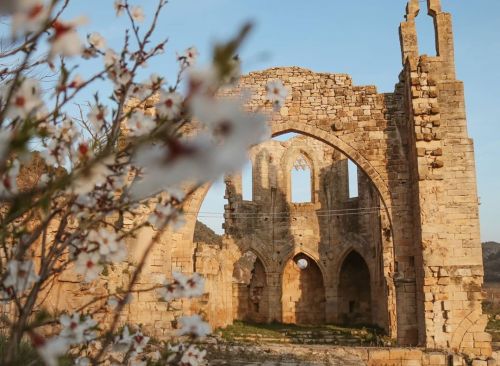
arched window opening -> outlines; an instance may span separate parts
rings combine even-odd
[[[371,294],[370,273],[367,265],[363,258],[357,252],[352,251],[345,259],[342,265],[340,275],[339,290],[338,294],[339,298],[339,320],[343,325],[372,324],[371,305]]]
[[[291,175],[291,201],[294,203],[305,203],[312,202],[312,176],[311,169],[309,163],[305,157],[301,153],[297,158],[292,168]]]
[[[325,291],[323,277],[320,269],[315,261],[303,253],[299,253],[287,262],[283,271],[282,286],[283,290],[282,297],[282,318],[283,323],[294,324],[323,324],[325,321]]]
[[[349,198],[357,198],[358,196],[358,169],[357,165],[350,160],[348,160],[348,179],[349,185],[348,183]]]
[[[242,193],[242,199],[245,200],[249,201],[253,200],[253,170],[252,163],[250,160],[243,166],[241,175]]]
[[[255,322],[267,322],[268,295],[266,275],[265,268],[261,260],[252,251],[248,251],[234,264],[233,275],[233,319]]]
[[[427,15],[425,12],[421,10],[420,14],[415,18],[419,51],[421,55],[425,54],[429,56],[437,56],[436,35],[434,21],[432,17]]]
[[[274,137],[272,139],[276,141],[284,142],[301,135],[295,132],[288,132]]]

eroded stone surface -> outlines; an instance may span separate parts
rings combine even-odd
[[[467,132],[463,84],[456,80],[451,15],[442,11],[438,0],[431,0],[428,9],[436,24],[437,57],[419,56],[414,19],[418,12],[418,1],[411,1],[406,19],[400,26],[403,68],[393,93],[379,94],[374,86],[355,86],[348,75],[315,72],[295,67],[270,69],[242,76],[239,86],[224,93],[231,96],[245,88],[253,92],[247,107],[251,110],[263,110],[270,115],[270,129],[274,135],[295,131],[327,144],[326,148],[316,148],[315,142],[306,143],[318,179],[313,182],[313,202],[309,207],[290,204],[285,173],[296,149],[289,150],[275,144],[270,155],[254,155],[255,179],[260,182],[254,192],[254,202],[246,203],[240,198],[238,177],[227,178],[226,235],[220,240],[193,240],[197,213],[210,184],[195,192],[186,205],[187,225],[179,232],[165,232],[149,259],[135,291],[135,296],[120,319],[121,323],[141,323],[145,331],[159,337],[168,336],[176,325],[175,316],[202,311],[214,327],[229,325],[238,316],[237,303],[255,304],[258,299],[262,321],[282,320],[287,301],[283,298],[283,268],[298,254],[306,255],[316,263],[322,276],[324,291],[324,321],[339,321],[342,307],[338,293],[343,256],[354,249],[364,258],[371,276],[370,308],[372,322],[380,324],[402,345],[420,345],[435,349],[458,351],[485,360],[491,353],[490,336],[484,332],[487,320],[481,309],[483,273],[479,233],[478,206],[473,143]],[[335,226],[316,213],[333,202],[321,184],[322,169],[336,163],[333,154],[324,154],[335,147],[359,166],[362,188],[358,203],[359,207],[366,191],[366,203],[380,208],[376,216],[357,223],[341,218]],[[91,286],[79,285],[72,273],[64,273],[54,285],[44,304],[52,309],[72,310],[97,295],[102,295],[125,287],[154,230],[146,227],[135,242],[129,242],[130,256],[127,263],[112,269],[103,280]],[[157,283],[159,276],[170,276],[172,271],[201,272],[207,279],[207,294],[199,301],[177,303],[173,312],[153,294],[139,291]],[[261,260],[260,279],[251,290],[248,301],[244,299],[237,282],[233,280],[234,265],[250,248]],[[290,93],[279,113],[271,114],[271,108],[265,101],[265,87],[268,80],[281,79]],[[242,223],[235,219],[237,213],[264,213],[274,202],[281,204],[280,211],[288,210],[288,218],[270,223]],[[441,365],[439,355],[429,355],[426,365]],[[279,153],[285,160],[269,164],[269,158]],[[285,283],[296,281],[297,277],[287,272]],[[103,312],[101,323],[105,325],[111,314]],[[391,351],[387,350],[374,357],[383,360]],[[66,292],[75,296],[76,302],[67,302]],[[329,229],[336,233],[329,240]],[[321,309],[314,319],[321,320]]]

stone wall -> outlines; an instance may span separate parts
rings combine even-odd
[[[284,268],[298,253],[307,256],[321,271],[325,288],[325,322],[338,322],[343,305],[338,290],[343,260],[354,250],[364,259],[370,272],[372,322],[383,325],[401,345],[416,345],[462,352],[486,358],[491,352],[489,335],[484,332],[487,319],[481,309],[483,273],[481,252],[473,143],[467,132],[463,84],[456,79],[451,15],[442,11],[439,0],[428,0],[427,9],[435,24],[437,57],[419,56],[415,21],[420,5],[418,0],[411,0],[408,5],[406,19],[400,26],[403,68],[393,93],[379,94],[374,86],[355,86],[349,76],[342,74],[318,73],[295,67],[275,68],[242,76],[238,86],[224,91],[223,95],[233,96],[245,89],[253,93],[247,105],[249,110],[262,110],[269,115],[269,127],[274,136],[293,131],[308,136],[289,143],[269,142],[266,150],[252,149],[255,182],[253,203],[241,199],[241,182],[237,176],[227,177],[225,224],[226,234],[220,243],[194,241],[196,217],[210,184],[198,190],[186,203],[187,224],[178,232],[166,231],[149,258],[134,298],[120,322],[142,323],[147,331],[158,337],[170,334],[175,315],[202,310],[214,326],[230,325],[236,313],[232,301],[244,301],[233,293],[234,263],[249,249],[258,256],[266,275],[265,290],[257,296],[266,309],[265,319],[283,320],[281,300]],[[126,264],[113,269],[105,278],[87,288],[77,288],[71,276],[63,275],[52,288],[55,295],[46,299],[54,308],[72,310],[81,304],[64,302],[64,293],[79,293],[81,302],[92,296],[124,286],[154,231],[146,227],[130,245],[130,256]],[[171,276],[172,271],[199,272],[207,276],[207,294],[201,301],[176,304],[177,312],[173,312],[153,294],[139,291],[157,283],[159,276]],[[289,170],[299,152],[310,161],[313,173],[312,202],[307,204],[290,204]],[[360,197],[354,201],[345,200],[346,184],[343,169],[346,157],[355,162],[359,170]],[[284,106],[275,114],[266,100],[266,83],[276,79],[282,80],[289,93]],[[365,207],[380,207],[376,212],[353,219],[346,216],[317,214],[323,211],[357,209]],[[238,213],[252,214],[260,220],[242,220]],[[367,301],[360,298],[359,309]],[[276,211],[287,215],[275,216]]]
[[[272,140],[254,147],[250,153],[253,169],[253,201],[244,201],[241,194],[241,177],[235,176],[227,179],[227,197],[229,202],[224,226],[227,235],[231,237],[242,253],[253,252],[259,259],[265,277],[263,293],[268,309],[260,307],[261,313],[250,320],[257,321],[295,323],[337,323],[342,322],[376,324],[389,330],[388,308],[385,279],[378,271],[382,259],[381,209],[378,193],[363,172],[358,173],[358,197],[349,198],[348,183],[347,158],[333,147],[310,137],[300,135],[283,142]],[[363,296],[368,301],[361,301],[354,287],[340,285],[344,260],[355,252],[366,269],[366,283],[354,283],[367,291]],[[298,160],[299,166],[310,168],[311,202],[293,203],[291,197],[292,173]],[[239,287],[239,296],[234,298],[244,302],[253,295],[242,296],[242,291],[256,291],[251,282],[247,289]],[[297,264],[302,258],[308,266],[301,270]],[[344,308],[339,304],[352,302],[351,307]],[[242,304],[232,304],[237,308],[243,308]],[[382,297],[374,294],[385,293]]]
[[[235,365],[253,366],[270,364],[278,366],[292,365],[303,366],[323,366],[327,365],[344,366],[497,366],[498,355],[494,353],[495,357],[487,360],[472,360],[462,355],[447,352],[417,348],[406,348],[344,347],[327,345],[265,344],[247,345],[243,347],[239,344],[223,344],[209,347],[209,365],[222,365],[229,361]]]

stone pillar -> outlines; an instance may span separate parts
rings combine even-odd
[[[281,302],[282,291],[281,274],[276,272],[272,272],[267,275],[268,291],[269,297],[268,299],[269,305],[268,322],[275,322],[273,321],[281,322],[282,318],[282,300]]]
[[[326,303],[325,307],[326,315],[326,322],[330,324],[336,324],[340,322],[339,315],[338,287],[339,285],[337,276],[334,277],[337,277],[331,280],[331,288],[325,288],[326,296]]]

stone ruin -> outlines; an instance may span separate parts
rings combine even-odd
[[[343,324],[364,323],[380,325],[400,346],[419,346],[485,357],[491,356],[491,336],[485,332],[487,317],[482,311],[483,266],[479,230],[478,204],[473,143],[467,132],[463,83],[456,78],[451,14],[442,11],[440,0],[428,0],[428,14],[434,19],[437,56],[419,55],[415,22],[420,5],[418,0],[411,0],[400,28],[400,36],[403,67],[393,93],[378,93],[375,86],[354,86],[349,75],[312,72],[298,67],[274,68],[244,75],[235,89],[224,91],[228,97],[247,89],[253,93],[247,108],[268,111],[273,137],[292,131],[300,135],[286,142],[270,141],[253,148],[250,152],[253,169],[253,201],[242,200],[240,175],[226,176],[225,235],[218,237],[196,219],[210,183],[196,191],[185,206],[187,224],[179,231],[166,231],[150,256],[132,302],[127,305],[120,322],[142,324],[143,330],[159,338],[168,336],[176,325],[176,315],[202,311],[213,327],[225,327],[237,319],[305,324],[330,323]],[[93,298],[125,286],[154,228],[144,228],[130,247],[129,259],[122,267],[112,269],[95,285],[78,285],[72,273],[64,273],[52,287],[42,306],[60,310],[73,309]],[[207,278],[206,295],[199,300],[169,305],[160,301],[155,293],[139,291],[157,283],[158,276],[170,276],[172,271],[199,272]],[[311,201],[304,203],[291,203],[290,173],[297,162],[311,170]],[[278,113],[273,113],[265,99],[267,81],[281,79],[290,94]],[[350,198],[348,193],[347,157],[358,166],[358,198]],[[71,293],[79,303],[67,303],[65,293]],[[104,325],[110,314],[103,314],[101,320]]]

